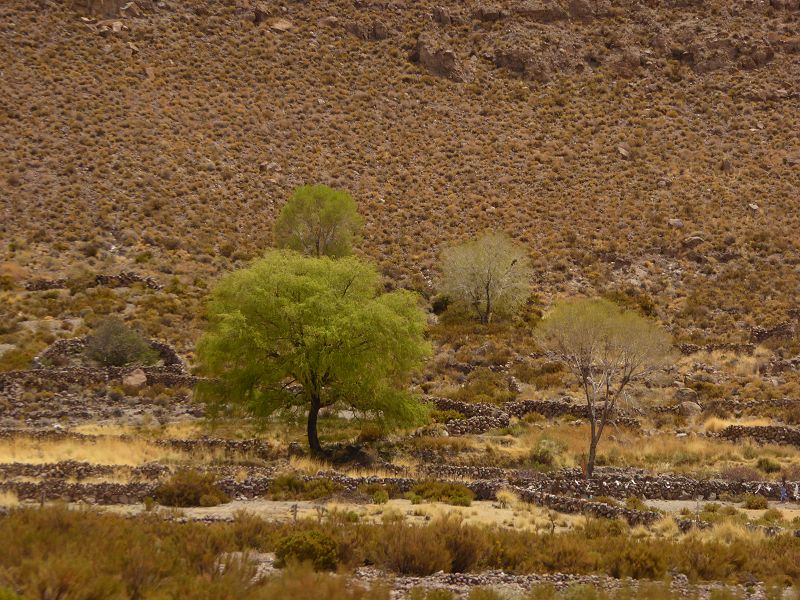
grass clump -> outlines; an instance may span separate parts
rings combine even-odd
[[[757,494],[745,494],[742,501],[744,509],[757,510],[764,509],[768,508],[768,502],[767,498],[761,495]]]
[[[412,503],[420,503],[424,501],[428,501],[441,502],[456,506],[470,506],[475,494],[468,488],[461,484],[449,482],[442,482],[431,480],[426,480],[415,485],[410,492],[408,496]]]
[[[276,550],[276,566],[283,567],[292,562],[309,562],[316,571],[330,571],[336,569],[338,558],[336,542],[330,537],[319,531],[310,530],[291,534],[283,537],[278,542]]]
[[[217,486],[215,478],[212,474],[205,474],[190,470],[182,470],[177,472],[168,480],[159,485],[155,492],[155,499],[164,506],[183,507],[192,507],[196,506],[207,507],[216,506],[230,501],[230,497]]]
[[[314,500],[333,495],[342,489],[341,485],[326,479],[319,479],[305,480],[293,474],[280,474],[272,482],[269,488],[268,495],[270,499],[277,500]]]

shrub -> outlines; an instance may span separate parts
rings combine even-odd
[[[448,570],[452,562],[452,557],[443,539],[430,527],[406,525],[402,523],[391,523],[384,527],[384,535],[378,540],[374,540],[370,554],[371,560],[377,565],[400,574],[408,575],[425,576],[441,571]]]
[[[276,566],[283,567],[290,562],[309,562],[316,571],[334,570],[338,562],[336,542],[330,537],[317,530],[310,530],[290,534],[281,538],[278,542],[276,550]]]
[[[625,504],[626,508],[634,510],[643,511],[648,511],[653,510],[646,505],[644,501],[639,498],[635,496],[631,496],[626,499]]]
[[[766,509],[768,506],[768,502],[767,498],[761,495],[757,494],[746,494],[743,498],[743,507],[746,509],[757,510],[762,509]]]
[[[226,494],[216,485],[215,478],[212,474],[204,474],[189,470],[182,470],[177,472],[168,480],[159,485],[155,492],[155,499],[161,504],[166,506],[183,507],[201,506],[206,507],[215,506],[230,501],[230,497]]]
[[[413,500],[415,496],[420,500],[444,502],[445,503],[458,506],[470,506],[471,502],[474,498],[474,493],[468,488],[462,484],[446,482],[440,482],[432,480],[427,480],[417,484],[411,489],[410,496]]]
[[[452,420],[457,420],[464,419],[465,415],[458,411],[454,410],[431,410],[430,415],[431,419],[435,422],[445,424]]]
[[[378,483],[368,483],[366,484],[362,484],[358,487],[358,491],[362,494],[369,497],[375,504],[382,504],[388,502],[389,498],[394,497],[399,497],[401,494],[395,485],[386,485]]]
[[[343,486],[328,479],[315,479],[307,481],[293,474],[281,474],[274,478],[268,490],[268,495],[271,499],[278,500],[313,500],[329,496],[341,490]]]
[[[516,394],[509,389],[507,377],[501,373],[497,373],[487,368],[482,367],[474,370],[468,375],[465,385],[450,395],[454,400],[473,403],[488,403],[501,404],[515,400]]]
[[[280,573],[267,579],[263,593],[258,597],[273,600],[291,600],[312,597],[316,600],[390,600],[389,591],[379,585],[366,589],[343,577],[328,573],[316,572],[310,567],[306,565],[290,565]],[[222,596],[229,598],[233,596]]]
[[[158,355],[149,345],[146,339],[137,332],[126,326],[121,320],[111,318],[101,322],[87,341],[86,352],[88,357],[104,366],[123,366],[134,363],[145,364],[153,364],[157,359]]]
[[[760,457],[757,462],[757,468],[762,471],[768,474],[776,473],[780,471],[781,467],[780,463],[775,460],[768,457]]]

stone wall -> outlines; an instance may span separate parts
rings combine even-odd
[[[470,403],[439,397],[428,397],[424,399],[441,411],[451,410],[459,412],[465,415],[466,419],[454,419],[447,422],[446,429],[449,435],[481,434],[489,430],[508,426],[511,416],[521,418],[528,414],[535,413],[541,414],[547,418],[569,415],[585,419],[589,417],[589,410],[587,406],[564,401],[541,401],[527,400],[507,403],[500,406],[478,403]],[[641,428],[638,420],[623,415],[616,411],[609,423],[636,429]]]
[[[752,439],[762,444],[786,444],[800,447],[800,430],[784,426],[751,426],[731,425],[722,430],[718,435],[718,437],[732,441],[736,441],[747,438]]]
[[[157,290],[161,290],[163,286],[150,277],[141,275],[131,272],[125,272],[115,275],[97,274],[93,280],[88,282],[85,287],[107,286],[112,287],[127,287],[137,283],[142,283],[146,288]],[[62,289],[67,287],[69,282],[66,278],[46,280],[41,279],[27,282],[24,287],[28,291],[43,291],[55,289]],[[116,4],[120,4],[115,0],[108,0]]]

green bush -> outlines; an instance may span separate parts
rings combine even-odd
[[[168,480],[159,485],[155,491],[155,499],[164,506],[185,507],[201,506],[206,507],[214,506],[229,502],[231,498],[216,485],[214,474],[205,474],[189,470],[182,470],[177,472]]]
[[[430,415],[433,422],[445,424],[452,420],[457,420],[464,419],[465,415],[458,411],[454,410],[431,410]]]
[[[766,509],[768,506],[768,502],[767,498],[761,495],[755,494],[746,494],[743,498],[743,507],[746,509],[756,510],[761,509]]]
[[[516,394],[510,390],[507,377],[501,373],[497,373],[485,367],[475,369],[469,373],[465,385],[449,395],[454,400],[471,403],[487,403],[502,404],[516,399]]]
[[[342,485],[326,479],[315,479],[307,481],[293,474],[281,474],[274,478],[268,490],[268,496],[274,500],[313,500],[330,496],[342,489]]]
[[[436,501],[458,506],[470,506],[475,494],[468,488],[462,484],[447,482],[442,482],[431,480],[426,480],[415,485],[410,491],[409,498],[413,501]]]
[[[91,359],[104,366],[124,366],[130,364],[152,364],[158,359],[158,355],[150,346],[146,339],[119,320],[111,318],[101,322],[95,329],[92,335],[88,338],[86,348],[86,355]]]
[[[334,570],[338,562],[337,547],[335,540],[328,536],[316,530],[310,530],[291,534],[283,537],[278,542],[276,550],[276,566],[283,567],[290,562],[310,562],[316,571]]]

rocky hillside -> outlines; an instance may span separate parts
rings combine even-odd
[[[94,273],[132,270],[200,292],[213,276],[269,246],[272,219],[295,185],[317,181],[351,190],[367,220],[361,252],[374,258],[397,284],[430,292],[441,246],[489,228],[505,230],[530,249],[543,299],[564,293],[611,292],[658,313],[684,342],[755,341],[797,353],[800,204],[800,10],[797,0],[535,0],[497,2],[325,0],[302,2],[99,0],[5,0],[0,7],[0,174],[0,267],[14,286],[34,277],[67,277],[77,269]]]

